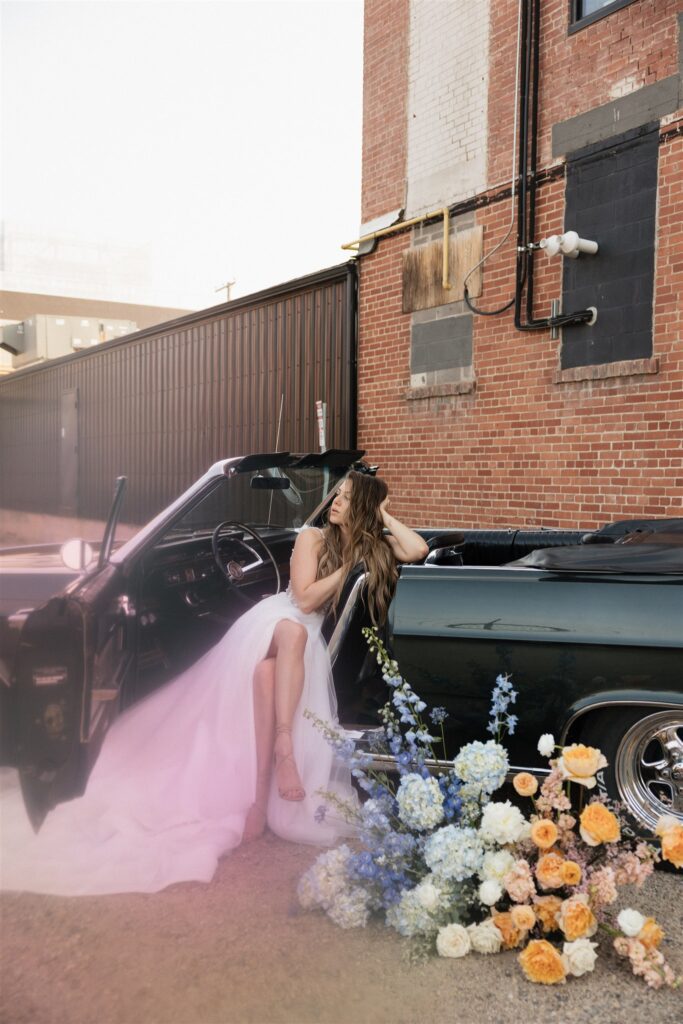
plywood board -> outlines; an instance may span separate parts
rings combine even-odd
[[[445,289],[442,284],[443,262],[443,242],[439,241],[413,248],[403,254],[403,313],[444,305],[464,299],[464,278],[482,257],[483,230],[481,226],[457,233],[450,239],[449,268],[450,287]],[[482,273],[479,267],[470,277],[468,283],[468,293],[473,298],[480,296],[482,288]]]

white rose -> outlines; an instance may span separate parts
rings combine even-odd
[[[510,801],[498,802],[492,802],[485,806],[482,816],[480,827],[480,834],[484,840],[504,845],[518,841],[524,833],[526,821],[519,809],[511,804]]]
[[[440,890],[430,882],[424,881],[417,886],[415,891],[420,905],[426,910],[431,911],[437,908],[441,895]]]
[[[483,882],[480,886],[478,891],[478,895],[481,902],[489,906],[494,905],[497,901],[501,899],[503,894],[501,885],[492,878]]]
[[[541,756],[550,758],[552,756],[555,746],[555,740],[553,734],[547,733],[540,737],[537,748]]]
[[[598,956],[595,950],[598,944],[586,938],[582,938],[569,943],[565,942],[563,948],[562,960],[568,973],[578,977],[593,970]]]
[[[646,922],[646,918],[639,912],[630,908],[628,908],[621,911],[617,919],[618,926],[625,935],[629,937],[633,937],[637,936]]]
[[[499,952],[502,944],[502,934],[490,918],[480,924],[470,925],[468,928],[472,949],[476,952],[483,954],[490,954]]]
[[[510,870],[515,862],[513,857],[506,849],[494,852],[491,851],[485,854],[480,876],[484,881],[491,880],[502,883],[505,876]]]
[[[436,945],[438,954],[443,957],[459,958],[470,952],[471,946],[470,936],[466,928],[459,924],[451,924],[440,929],[437,936]]]

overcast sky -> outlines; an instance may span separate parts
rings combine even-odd
[[[102,246],[111,246],[115,262],[131,250],[129,265],[144,284],[145,301],[198,309],[223,300],[213,290],[234,276],[236,297],[345,260],[340,244],[357,237],[360,218],[362,55],[362,0],[243,0],[35,2],[2,2],[2,213],[8,238],[25,235],[71,241],[101,277]],[[82,294],[98,289],[84,270]],[[12,265],[6,265],[6,287],[13,285]]]

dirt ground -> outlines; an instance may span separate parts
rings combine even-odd
[[[416,967],[409,962],[406,941],[377,924],[355,931],[341,931],[322,915],[299,912],[295,898],[295,881],[316,855],[313,848],[286,843],[269,835],[223,859],[212,884],[178,884],[159,894],[69,898],[6,893],[0,900],[2,957],[0,1020],[6,1024],[347,1024],[410,1024],[420,1021],[466,1024],[566,1024],[620,1024],[637,1020],[651,1024],[679,1024],[683,1017],[683,990],[653,992],[631,976],[610,951],[604,951],[593,974],[549,989],[527,983],[512,953],[488,957],[471,955],[461,960],[433,959]],[[642,892],[629,895],[629,904],[656,915],[669,935],[663,948],[674,970],[683,974],[683,879],[659,871]]]

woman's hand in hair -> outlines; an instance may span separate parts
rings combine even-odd
[[[388,512],[389,496],[381,502],[380,511],[385,528],[390,532],[386,539],[391,547],[397,561],[404,562],[417,562],[425,558],[428,553],[428,546],[421,536],[398,520]]]

